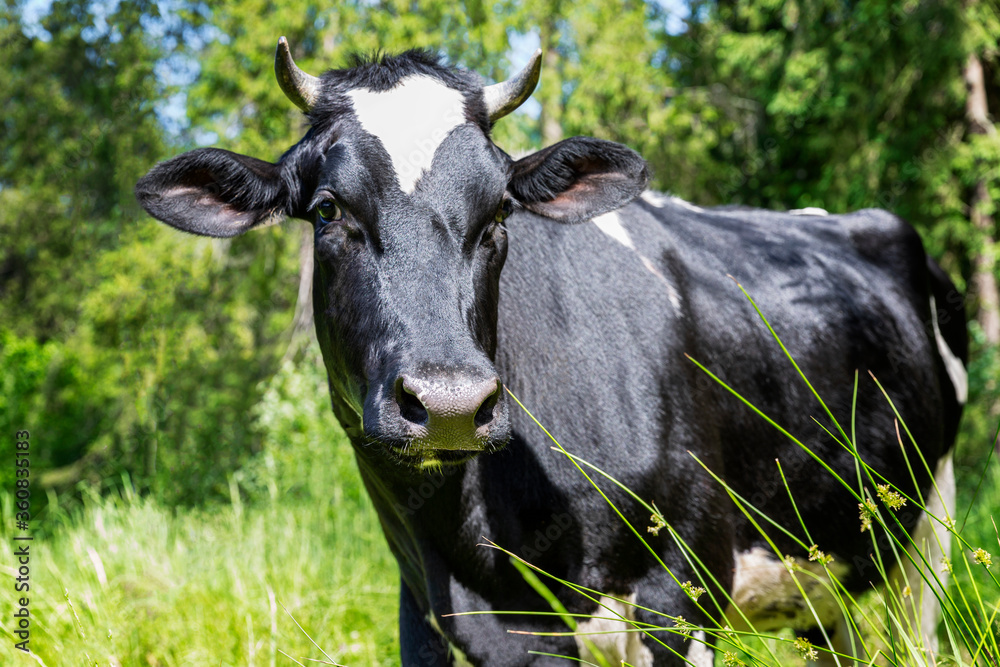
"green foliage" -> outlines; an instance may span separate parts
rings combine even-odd
[[[91,2],[65,0],[54,3],[37,27],[23,25],[19,3],[6,3],[3,17],[5,86],[11,111],[3,116],[5,134],[18,140],[3,143],[0,175],[0,304],[4,328],[24,346],[48,350],[45,373],[35,373],[35,390],[4,387],[7,403],[31,395],[32,405],[6,418],[18,428],[38,428],[40,482],[63,490],[82,480],[116,480],[126,470],[141,488],[155,489],[171,502],[198,502],[228,495],[227,476],[260,447],[247,413],[260,399],[255,385],[273,373],[286,346],[296,285],[298,235],[293,231],[271,230],[232,242],[197,240],[165,228],[142,214],[131,193],[138,178],[167,153],[166,139],[155,109],[173,91],[156,74],[157,67],[182,52],[171,48],[199,24],[160,17],[157,3],[123,0],[110,9]],[[7,366],[18,360],[2,351],[5,372],[23,375]]]
[[[200,502],[207,498],[228,496],[228,475],[261,447],[248,414],[261,397],[256,385],[272,372],[283,349],[296,285],[293,271],[278,269],[295,263],[295,234],[278,229],[263,232],[248,245],[190,237],[147,223],[124,236],[121,248],[103,254],[98,263],[99,285],[81,303],[80,345],[92,352],[98,387],[127,387],[127,395],[118,397],[114,425],[105,435],[110,455],[101,459],[100,475],[107,478],[124,469],[174,502]]]
[[[261,442],[261,450],[232,476],[242,490],[252,498],[275,497],[293,497],[309,502],[325,500],[330,492],[329,481],[334,478],[354,477],[353,464],[345,470],[342,462],[352,460],[353,452],[331,411],[326,374],[317,344],[312,344],[298,363],[286,362],[273,377],[261,383],[261,401],[250,410],[254,430]],[[360,494],[360,484],[351,489]],[[352,502],[363,502],[358,498],[351,498]]]
[[[89,388],[89,379],[77,359],[58,342],[51,340],[41,345],[34,338],[20,338],[10,331],[0,330],[0,369],[4,369],[0,381],[0,432],[12,439],[15,431],[46,422],[45,415],[55,411],[61,418],[46,426],[43,431],[34,430],[31,440],[31,461],[35,475],[44,470],[73,463],[85,447],[97,437],[106,425],[103,411],[104,403],[94,397]],[[11,490],[15,470],[11,465],[0,468],[0,488]]]

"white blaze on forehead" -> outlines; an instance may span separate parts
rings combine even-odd
[[[605,234],[629,249],[635,250],[634,244],[624,226],[620,217],[617,212],[613,211],[593,218],[594,224]]]
[[[411,76],[402,80],[392,89],[380,92],[357,88],[347,93],[352,102],[356,116],[365,131],[377,138],[390,156],[401,189],[408,194],[413,192],[417,181],[425,170],[430,167],[436,150],[452,130],[465,122],[464,97],[460,91],[447,87],[442,81],[426,76]]]

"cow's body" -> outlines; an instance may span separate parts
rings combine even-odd
[[[856,479],[854,461],[811,418],[837,432],[733,279],[745,286],[848,434],[855,372],[860,372],[856,432],[860,455],[902,489],[913,487],[898,447],[891,408],[867,373],[871,371],[887,388],[929,461],[934,462],[951,446],[961,405],[937,349],[930,307],[931,281],[920,240],[909,225],[880,210],[841,216],[799,216],[763,211],[700,210],[673,198],[646,192],[640,200],[580,228],[554,224],[529,214],[515,214],[508,223],[511,249],[501,282],[497,366],[505,385],[568,450],[616,478],[660,510],[723,585],[731,586],[734,567],[748,555],[774,552],[691,455],[696,456],[768,516],[802,536],[774,460],[779,459],[814,543],[852,571],[837,573],[859,592],[878,579],[871,557],[871,537],[861,532],[857,501],[792,442],[713,381],[684,356],[696,358],[823,458],[850,484]],[[700,624],[705,619],[609,506],[526,413],[513,410],[513,437],[505,452],[479,458],[445,474],[401,480],[391,501],[373,494],[403,573],[403,651],[418,663],[449,651],[425,617],[434,612],[437,627],[473,665],[528,665],[527,650],[576,655],[576,639],[509,635],[506,630],[565,631],[558,617],[444,616],[472,610],[551,611],[500,552],[479,546],[483,536],[562,579]],[[592,475],[681,581],[700,581],[663,530],[657,537],[645,533],[650,514],[597,474]],[[754,618],[757,628],[795,624],[806,630],[810,620],[796,593]],[[671,651],[647,640],[644,648],[620,655],[634,664],[671,664]],[[553,585],[570,611],[614,617],[612,612]],[[783,553],[805,557],[804,551],[777,531],[770,531]],[[671,620],[638,610],[636,621],[670,626]],[[674,635],[658,634],[680,654],[691,650]],[[947,317],[964,326],[952,299]],[[930,483],[917,465],[922,497]],[[911,528],[919,514],[908,511],[900,515]],[[949,283],[937,283],[941,294],[957,294]],[[962,351],[961,337],[950,343]]]
[[[553,590],[608,659],[636,665],[711,664],[711,650],[674,632],[626,633],[617,618],[670,627],[679,616],[694,624],[835,629],[840,610],[825,602],[809,613],[776,555],[703,465],[770,518],[837,559],[832,567],[855,592],[877,579],[854,497],[810,456],[695,365],[697,359],[827,462],[848,485],[858,488],[854,458],[833,440],[839,434],[736,284],[752,295],[868,464],[913,498],[926,495],[931,475],[907,445],[917,488],[897,442],[892,410],[868,374],[881,380],[932,468],[942,459],[942,486],[964,396],[965,331],[961,296],[926,255],[913,228],[883,211],[804,216],[745,209],[705,209],[643,190],[649,178],[642,158],[624,146],[578,136],[515,162],[489,140],[491,125],[526,99],[538,78],[539,57],[512,81],[490,87],[419,52],[380,59],[316,78],[297,70],[282,40],[277,56],[278,81],[313,124],[307,136],[275,164],[214,149],[195,150],[156,167],[136,187],[141,202],[157,218],[188,232],[229,237],[285,215],[313,221],[316,232],[315,316],[335,413],[348,434],[402,576],[400,623],[404,665],[545,665],[556,659],[539,653],[591,658],[592,644],[561,633],[567,627],[501,551],[481,545],[485,537],[557,577],[610,596],[597,602],[554,584]],[[536,424],[501,392],[501,381],[569,451],[655,504],[670,527],[651,535],[649,511],[597,472],[591,472],[615,507],[610,506]],[[776,530],[770,532],[779,552],[812,569],[803,547]],[[688,581],[710,588],[701,610],[679,585]],[[806,540],[774,461],[779,461],[810,538]],[[903,528],[920,533],[918,512],[898,512]],[[677,545],[676,536],[702,565],[697,571]],[[726,608],[729,591],[748,617]],[[856,423],[851,422],[856,373],[858,378]],[[534,630],[548,635],[509,634],[507,630]],[[516,613],[454,616],[477,611]]]

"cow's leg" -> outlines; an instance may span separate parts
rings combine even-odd
[[[587,664],[596,664],[599,660],[594,653],[599,653],[608,664],[615,665],[622,663],[637,667],[651,667],[663,665],[692,665],[696,667],[712,667],[714,663],[714,651],[711,638],[707,638],[703,630],[695,630],[687,640],[678,634],[656,631],[660,641],[668,645],[668,649],[658,642],[644,637],[638,629],[672,624],[661,614],[648,612],[641,608],[650,604],[637,601],[639,595],[633,594],[602,597],[591,618],[578,623],[576,641],[580,659]],[[687,596],[676,596],[672,605],[669,601],[663,606],[673,609],[686,618],[695,619],[699,612]]]
[[[421,612],[411,592],[405,582],[401,582],[400,607],[399,617],[400,625],[400,650],[403,667],[451,667],[449,644],[443,636],[434,629]]]
[[[915,565],[904,557],[902,567],[897,564],[891,571],[886,583],[892,590],[886,593],[900,600],[904,607],[906,618],[900,620],[913,634],[918,633],[923,640],[926,664],[933,665],[938,646],[937,627],[941,611],[935,592],[941,594],[942,588],[947,586],[948,574],[942,566],[942,559],[951,555],[951,534],[938,520],[930,518],[928,513],[942,520],[955,515],[955,484],[952,457],[950,452],[939,461],[935,474],[935,480],[938,491],[930,489],[925,505],[927,511],[921,516],[912,533],[912,540],[920,550],[927,564],[919,556],[914,556]],[[940,587],[934,582],[933,587],[924,580],[925,575],[932,583],[936,577],[941,583]]]
[[[685,657],[688,663],[694,667],[713,667],[714,663],[714,648],[710,638],[706,638],[705,632],[700,630],[693,633],[687,653]]]

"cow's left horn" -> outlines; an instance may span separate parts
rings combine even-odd
[[[320,79],[304,72],[294,63],[286,38],[283,36],[279,38],[275,58],[275,71],[280,87],[289,99],[302,110],[306,112],[310,111],[315,104],[319,97],[320,85]]]
[[[520,106],[532,93],[539,81],[542,50],[538,49],[532,56],[528,64],[516,75],[506,81],[486,86],[483,91],[484,97],[490,120],[494,122],[510,113]]]

